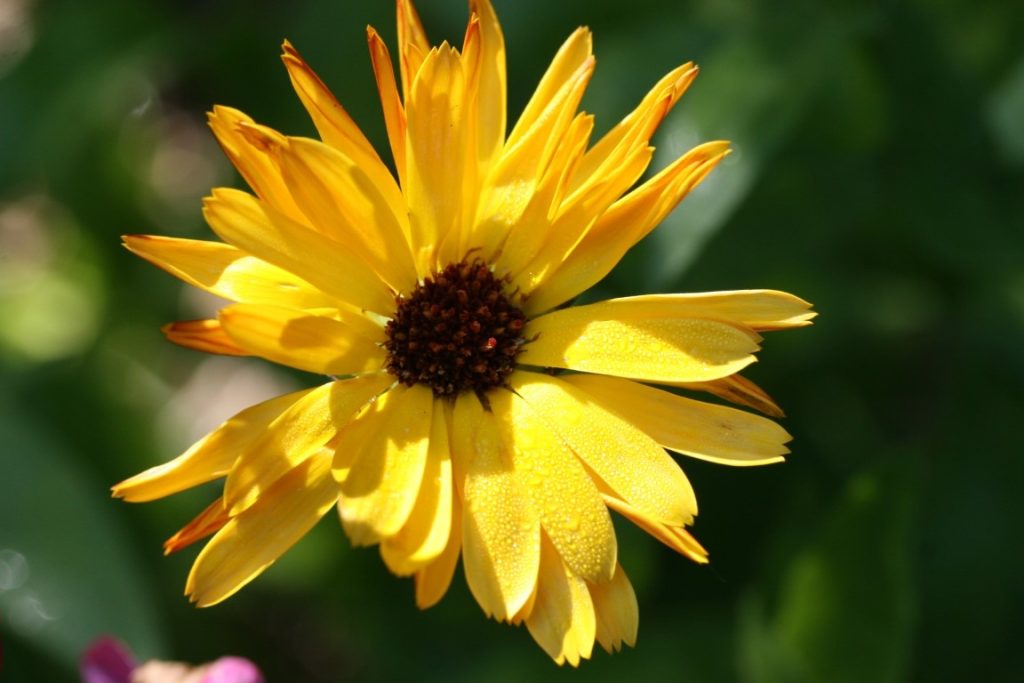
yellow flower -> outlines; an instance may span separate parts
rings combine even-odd
[[[729,151],[724,141],[702,144],[635,188],[652,157],[651,134],[698,74],[690,62],[665,75],[631,113],[592,145],[593,117],[576,110],[594,68],[590,33],[581,27],[563,44],[512,131],[506,135],[505,53],[501,29],[488,0],[474,0],[463,47],[430,46],[409,0],[397,0],[401,96],[388,50],[372,27],[368,38],[397,178],[292,45],[285,43],[283,61],[323,141],[281,135],[233,109],[215,106],[209,125],[255,194],[220,187],[205,201],[205,218],[222,243],[149,236],[126,236],[127,248],[185,281],[230,301],[214,319],[173,323],[164,330],[175,343],[212,353],[254,356],[332,378],[325,384],[264,402],[237,414],[178,458],[117,484],[114,494],[130,501],[148,501],[224,477],[223,495],[165,544],[168,553],[213,534],[192,568],[185,592],[202,607],[220,602],[261,573],[335,505],[353,545],[377,545],[389,570],[415,579],[417,605],[428,608],[445,594],[460,556],[471,592],[488,616],[526,626],[541,647],[560,664],[590,657],[595,639],[610,652],[635,641],[638,619],[636,597],[619,561],[609,508],[698,563],[708,555],[686,530],[698,512],[694,491],[669,451],[724,464],[753,465],[782,461],[789,435],[767,417],[684,397],[651,384],[703,391],[775,416],[780,412],[768,396],[737,373],[754,361],[762,331],[804,326],[812,316],[807,303],[787,293],[765,290],[632,297],[567,308],[561,306],[604,277],[629,248],[649,233]]]

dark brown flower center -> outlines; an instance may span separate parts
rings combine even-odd
[[[515,359],[524,342],[522,332],[525,325],[525,315],[504,290],[508,280],[496,278],[483,261],[475,260],[456,263],[427,278],[408,295],[398,295],[395,315],[386,325],[387,370],[406,385],[424,384],[432,388],[435,396],[451,396],[464,391],[473,391],[482,397],[487,390],[502,385],[515,366]]]

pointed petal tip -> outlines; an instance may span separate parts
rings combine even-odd
[[[274,130],[264,126],[246,121],[239,121],[236,125],[236,129],[241,136],[251,145],[265,152],[271,153],[276,151],[281,147],[287,146],[287,138],[283,135]]]
[[[126,234],[121,236],[121,246],[133,253],[145,257],[144,254],[139,253],[145,243],[156,241],[160,239],[159,237],[150,235],[140,234]]]

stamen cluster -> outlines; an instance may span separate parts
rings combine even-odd
[[[487,390],[502,385],[515,366],[515,359],[524,343],[522,334],[526,317],[505,292],[507,280],[497,278],[481,260],[453,263],[427,279],[407,296],[398,295],[396,313],[386,326],[387,370],[406,385],[424,384],[432,388],[435,396],[451,396],[464,391],[473,391],[482,397]]]

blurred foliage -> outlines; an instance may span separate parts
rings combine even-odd
[[[901,2],[702,0],[496,1],[508,41],[511,109],[519,110],[562,39],[579,23],[593,27],[599,67],[584,104],[605,130],[664,72],[688,58],[701,63],[703,73],[657,138],[659,166],[699,140],[731,138],[736,153],[591,295],[768,287],[792,291],[815,303],[822,315],[811,330],[772,336],[753,375],[787,410],[794,451],[785,466],[740,470],[687,461],[703,509],[695,531],[712,553],[710,568],[697,567],[622,524],[621,557],[636,586],[642,613],[639,646],[610,658],[600,653],[579,672],[556,669],[524,632],[484,620],[459,575],[444,603],[424,613],[415,609],[409,582],[390,577],[373,550],[351,550],[330,518],[265,575],[222,607],[195,611],[180,594],[194,550],[164,559],[159,543],[217,494],[211,489],[140,507],[108,500],[108,485],[172,455],[241,406],[310,380],[250,360],[206,359],[163,342],[160,323],[209,311],[211,304],[117,247],[125,231],[204,236],[199,200],[214,184],[241,185],[204,128],[204,114],[215,102],[236,106],[283,131],[313,133],[275,56],[283,37],[294,41],[379,147],[386,150],[363,35],[366,22],[395,38],[390,2],[194,0],[0,0],[0,625],[9,680],[73,680],[77,654],[93,636],[116,632],[142,656],[206,661],[228,652],[251,657],[275,680],[521,681],[565,678],[768,682],[1024,680],[1024,558],[1012,541],[1024,520],[1024,467],[1016,431],[1024,406],[1024,79],[1024,3],[915,0]],[[452,0],[421,0],[419,7],[432,38],[461,42],[466,7]]]

